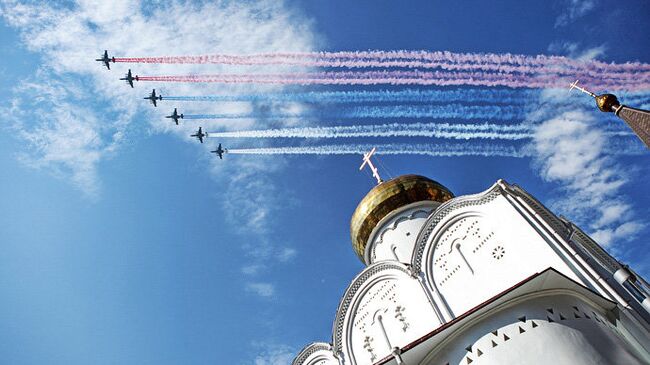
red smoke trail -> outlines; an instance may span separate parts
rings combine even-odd
[[[503,86],[513,88],[565,88],[569,80],[555,75],[523,75],[476,72],[454,72],[438,71],[434,72],[416,71],[348,71],[346,72],[324,72],[273,74],[228,74],[206,75],[152,76],[139,76],[140,81],[184,82],[193,83],[235,83],[284,84],[313,85],[317,84],[326,85],[375,85],[380,84],[403,85],[424,85],[447,86],[469,85],[474,86]],[[650,89],[650,80],[648,76],[631,79],[611,79],[603,80],[599,78],[588,77],[583,80],[584,84],[592,88],[605,89],[646,90]]]
[[[285,65],[315,67],[334,67],[357,68],[383,67],[418,68],[437,68],[462,71],[480,70],[500,72],[582,74],[596,77],[606,73],[610,74],[624,72],[632,73],[650,71],[650,64],[636,62],[632,63],[613,64],[592,60],[581,61],[559,56],[548,56],[544,55],[532,56],[505,54],[496,54],[412,51],[368,51],[366,52],[321,52],[299,53],[275,53],[244,55],[228,55],[222,54],[194,56],[143,57],[135,58],[116,58],[115,62],[141,63],[202,64],[257,65]]]

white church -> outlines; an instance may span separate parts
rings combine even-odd
[[[361,201],[351,219],[351,237],[354,251],[367,266],[352,281],[343,295],[335,315],[330,342],[313,342],[298,353],[291,365],[363,365],[380,364],[435,365],[468,364],[480,365],[525,364],[539,365],[650,364],[650,288],[642,278],[611,256],[578,227],[553,213],[523,189],[501,180],[485,191],[474,195],[455,197],[449,189],[423,176],[405,175],[382,183],[377,174],[378,184]]]

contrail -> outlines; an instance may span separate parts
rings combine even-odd
[[[359,106],[301,113],[281,113],[217,114],[185,114],[183,119],[234,119],[257,118],[275,119],[294,118],[411,118],[424,118],[447,119],[459,118],[466,119],[486,119],[505,120],[520,119],[524,117],[525,111],[520,108],[509,106],[496,106],[492,105],[478,106],[471,106],[455,104],[448,105],[400,105],[378,106]]]
[[[391,71],[352,71],[270,74],[232,74],[198,75],[154,76],[138,76],[141,81],[200,83],[226,83],[241,84],[256,83],[260,84],[303,85],[377,85],[382,84],[403,85],[458,86],[462,85],[479,86],[503,86],[513,88],[565,88],[567,83],[567,78],[554,75],[544,76],[478,72],[457,72],[437,71],[433,72],[419,71]],[[594,89],[604,89],[617,90],[622,89],[634,91],[641,90],[650,90],[650,76],[638,75],[631,79],[622,80],[614,78],[583,78],[583,83]]]
[[[446,139],[458,139],[462,140],[479,139],[517,140],[533,138],[535,131],[535,126],[520,124],[511,125],[491,124],[487,123],[479,124],[422,123],[391,123],[390,124],[360,125],[319,127],[304,127],[222,132],[210,132],[206,134],[211,138],[353,138],[386,137],[428,137]],[[631,136],[631,132],[624,130],[611,130],[602,132],[609,136]]]
[[[617,64],[593,60],[576,60],[565,57],[540,55],[535,56],[485,53],[466,53],[415,51],[366,51],[362,52],[316,52],[294,53],[274,53],[242,55],[215,54],[211,55],[115,58],[115,62],[142,63],[197,64],[252,65],[280,65],[314,67],[347,68],[413,68],[436,69],[455,71],[481,71],[514,73],[557,74],[598,77],[604,74],[628,74],[650,71],[650,64],[636,62]]]
[[[383,144],[379,145],[361,144],[333,145],[289,147],[277,147],[242,149],[229,149],[227,153],[232,154],[281,155],[338,155],[361,154],[368,152],[373,147],[377,147],[377,154],[386,155],[399,155],[403,154],[437,156],[482,156],[489,157],[493,156],[512,157],[527,157],[533,155],[519,147],[488,144],[459,144],[439,143],[437,144]]]
[[[453,139],[488,139],[519,140],[533,137],[533,133],[530,127],[522,125],[470,124],[430,123],[414,123],[410,124],[396,123],[391,124],[338,126],[326,127],[308,127],[242,131],[220,132],[210,132],[206,134],[211,138],[346,138],[369,137],[429,137]]]

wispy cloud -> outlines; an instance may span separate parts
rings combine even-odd
[[[156,4],[135,0],[40,3],[0,0],[0,14],[6,23],[18,30],[25,47],[42,59],[43,63],[30,79],[16,88],[12,105],[2,110],[14,116],[10,128],[25,142],[26,149],[19,154],[26,165],[52,172],[56,176],[67,180],[91,198],[101,198],[101,176],[98,167],[101,162],[119,152],[132,134],[171,133],[195,145],[198,158],[206,158],[210,145],[198,145],[188,137],[195,126],[187,123],[177,126],[163,122],[167,112],[164,103],[156,109],[150,108],[142,98],[154,86],[160,94],[174,93],[192,95],[223,93],[241,93],[279,91],[277,86],[172,85],[138,84],[132,89],[117,80],[130,65],[113,64],[110,72],[93,60],[106,48],[115,56],[223,53],[241,54],[278,51],[311,51],[315,42],[308,20],[277,0],[199,2],[175,1]],[[284,165],[281,158],[274,158],[272,165],[263,158],[242,156],[235,161],[210,161],[212,173],[221,180],[228,179],[222,198],[228,220],[245,234],[261,236],[269,233],[275,213],[281,206],[274,182]],[[214,73],[227,69],[219,65],[162,65],[141,64],[132,66],[134,74]],[[280,108],[280,103],[209,103],[199,106],[204,113],[224,112],[243,113]],[[265,239],[263,250],[256,250],[255,270],[248,270],[251,274],[269,266],[265,261],[284,262],[292,255]],[[226,129],[246,127],[265,128],[264,120],[243,120],[235,126],[225,121],[211,121],[203,127]],[[295,103],[287,107],[298,114],[303,107]],[[263,72],[281,71],[277,67],[267,66]],[[237,72],[241,68],[229,67],[227,72]],[[285,125],[294,125],[297,121],[287,121]],[[259,289],[261,295],[269,292]]]
[[[274,296],[275,292],[275,287],[272,283],[264,282],[251,282],[246,284],[246,291],[253,293],[262,297],[268,298]]]
[[[597,0],[563,0],[562,2],[564,6],[562,12],[556,20],[555,27],[560,27],[567,26],[575,20],[583,16],[595,8],[597,4]]]
[[[625,194],[625,186],[633,176],[634,170],[626,167],[613,156],[606,154],[605,147],[613,141],[603,133],[603,127],[607,124],[603,120],[606,116],[595,110],[595,104],[591,110],[585,109],[577,104],[566,103],[567,98],[586,97],[581,94],[571,94],[564,90],[546,90],[541,93],[540,104],[557,105],[553,109],[542,108],[529,114],[529,120],[536,124],[536,132],[531,145],[534,151],[534,167],[545,181],[557,183],[562,195],[550,203],[552,208],[566,216],[588,231],[596,241],[614,251],[625,251],[625,243],[634,240],[642,232],[648,228],[646,223],[637,217],[634,207]],[[569,43],[565,50],[570,57],[587,60],[603,55],[606,49],[604,45],[583,50],[578,44]]]
[[[556,115],[541,119],[533,140],[533,146],[535,158],[535,166],[543,180],[558,183],[562,192],[562,197],[555,200],[551,206],[587,228],[598,242],[606,246],[631,240],[646,226],[636,218],[632,204],[625,199],[624,186],[630,179],[628,171],[617,161],[603,152],[609,140],[598,127],[598,121],[594,120],[593,114],[578,107],[573,110],[561,110]],[[543,98],[566,97],[555,92],[546,92]],[[541,115],[534,115],[532,119],[537,119]]]
[[[281,262],[287,262],[291,260],[297,255],[297,251],[295,249],[291,248],[287,248],[285,247],[280,250],[277,256],[278,260]]]
[[[265,345],[261,351],[261,353],[255,357],[254,361],[254,365],[289,365],[295,356],[295,350],[288,346],[284,345]]]

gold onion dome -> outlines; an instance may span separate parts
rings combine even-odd
[[[616,96],[612,94],[603,94],[595,97],[596,102],[599,109],[603,112],[614,112],[620,105],[620,104]]]
[[[353,249],[359,258],[364,262],[364,252],[372,231],[382,219],[395,210],[410,204],[427,200],[441,203],[453,198],[453,193],[445,187],[437,182],[425,177],[417,175],[403,175],[375,186],[361,201],[351,218],[350,229]]]

